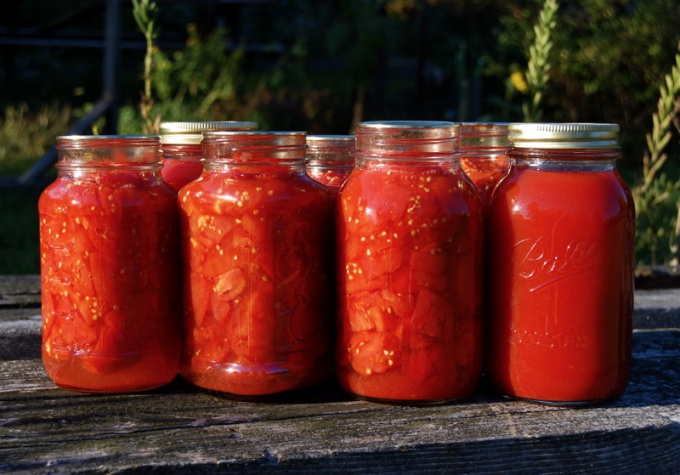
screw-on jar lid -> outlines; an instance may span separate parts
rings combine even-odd
[[[618,148],[619,125],[611,123],[511,123],[508,127],[508,137],[513,147],[522,148],[577,149],[582,148]]]
[[[208,121],[204,122],[164,122],[160,124],[161,144],[184,145],[196,145],[200,144],[203,137],[202,133],[208,131],[227,131],[231,130],[236,131],[243,131],[256,130],[259,125],[255,122],[243,121]]]

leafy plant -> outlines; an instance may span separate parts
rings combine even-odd
[[[56,104],[41,107],[37,112],[31,112],[27,105],[7,106],[4,110],[4,114],[0,118],[0,174],[5,175],[19,174],[45,153],[54,143],[56,137],[67,130],[72,116],[71,108],[67,106],[61,107]]]
[[[534,26],[534,43],[530,46],[526,77],[526,87],[529,97],[529,101],[523,104],[524,119],[528,122],[539,121],[542,116],[541,103],[549,79],[550,65],[549,60],[553,42],[551,38],[552,32],[556,28],[558,7],[557,0],[545,0],[539,16],[538,24]]]
[[[646,135],[647,149],[643,157],[642,180],[633,190],[638,222],[638,232],[637,246],[638,254],[648,254],[652,264],[656,264],[658,258],[662,256],[664,263],[678,264],[680,256],[680,180],[671,182],[663,171],[663,167],[667,163],[668,155],[665,150],[671,140],[673,123],[680,130],[678,117],[680,113],[680,42],[674,65],[659,89],[660,95],[657,104],[657,110],[652,117],[653,126],[651,132]],[[668,244],[662,248],[663,242]]]
[[[143,129],[145,134],[157,134],[159,130],[161,117],[159,114],[153,115],[154,98],[153,100],[152,90],[154,59],[154,53],[156,49],[154,42],[158,35],[158,29],[156,25],[158,11],[156,3],[150,0],[132,0],[133,10],[133,16],[138,27],[145,37],[146,45],[146,49],[144,59],[144,69],[143,73],[144,91],[140,100],[140,111],[143,121]]]
[[[187,28],[188,37],[185,49],[167,54],[159,50],[155,54],[156,69],[153,76],[153,84],[158,95],[158,99],[176,115],[180,112],[197,120],[204,120],[213,105],[220,101],[227,101],[235,99],[239,84],[241,63],[245,52],[241,46],[227,52],[226,29],[218,28],[204,39],[201,38],[195,25],[189,24]],[[190,104],[192,110],[188,107],[182,107],[183,104]]]

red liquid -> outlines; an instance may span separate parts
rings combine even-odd
[[[437,402],[466,397],[475,389],[481,366],[481,204],[476,192],[466,179],[436,165],[411,167],[390,165],[390,169],[356,169],[345,184],[337,206],[338,252],[337,274],[340,316],[337,353],[337,369],[340,382],[345,390],[363,397],[388,401]]]
[[[42,357],[47,372],[57,385],[73,390],[92,392],[124,392],[146,390],[168,383],[177,375],[180,355],[181,303],[179,297],[180,275],[177,257],[179,250],[179,232],[175,196],[160,180],[142,172],[97,170],[77,178],[59,178],[45,190],[39,201],[40,221],[43,327]]]
[[[492,384],[503,394],[545,402],[589,402],[613,397],[622,393],[627,385],[631,354],[634,228],[631,198],[616,171],[567,172],[563,171],[539,171],[518,167],[498,187],[489,209],[487,238],[488,248],[487,261],[489,290],[488,355],[487,373]]]
[[[261,167],[247,166],[230,170],[206,171],[200,179],[184,187],[179,194],[182,218],[185,265],[185,344],[180,372],[188,381],[203,388],[245,396],[260,396],[317,384],[329,377],[331,368],[330,332],[332,323],[330,303],[332,279],[329,247],[332,243],[332,199],[328,191],[305,175],[291,172],[282,167]]]

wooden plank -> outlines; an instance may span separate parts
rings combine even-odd
[[[616,470],[671,473],[680,463],[680,331],[644,331],[635,334],[635,356],[631,386],[623,397],[608,404],[578,410],[506,401],[480,388],[472,399],[448,406],[419,408],[392,406],[349,400],[333,384],[288,396],[278,403],[265,403],[234,401],[195,390],[178,381],[160,390],[144,394],[91,396],[57,390],[43,373],[39,360],[11,361],[0,363],[0,378],[6,382],[0,393],[2,416],[0,424],[0,468],[39,470],[50,468],[67,472],[145,470],[162,467],[190,473],[209,469],[242,472],[246,470],[292,472],[308,468],[328,473],[353,471],[414,473],[462,470],[468,473],[524,473],[533,469],[599,473]]]
[[[36,308],[40,306],[40,277],[36,275],[0,275],[0,308],[20,308],[29,307]]]
[[[510,473],[678,473],[680,458],[680,290],[637,291],[631,384],[622,398],[600,405],[578,409],[542,406],[499,398],[482,385],[470,399],[441,407],[392,406],[352,400],[332,382],[317,388],[288,394],[270,402],[236,401],[189,387],[180,378],[164,388],[147,393],[123,395],[85,395],[57,389],[44,372],[39,356],[40,314],[37,306],[7,306],[0,309],[0,471],[31,473],[115,473],[169,471],[184,473],[295,473],[317,471],[321,473]],[[9,283],[0,275],[0,296],[21,293],[35,296],[40,283],[34,275]]]

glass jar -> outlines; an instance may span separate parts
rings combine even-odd
[[[331,258],[333,199],[327,189],[306,175],[305,136],[304,132],[205,132],[204,137],[204,171],[199,179],[185,186],[178,194],[183,233],[185,299],[184,348],[180,371],[187,381],[199,387],[237,396],[263,396],[317,384],[328,378],[332,369],[331,332],[332,263]]]
[[[307,170],[308,175],[325,186],[336,196],[344,182],[354,168],[354,159],[351,154],[354,148],[355,139],[353,135],[309,135],[307,139],[307,155],[308,159]]]
[[[234,121],[209,121],[207,122],[164,122],[160,124],[161,146],[163,157],[163,166],[161,173],[163,180],[176,192],[187,183],[199,177],[202,171],[202,150],[201,143],[203,131],[220,130],[256,130],[258,126],[256,122]]]
[[[509,171],[511,164],[511,160],[506,154],[509,147],[508,132],[508,123],[462,123],[461,128],[461,154],[460,161],[462,169],[476,187],[485,206],[488,205],[491,195],[497,184]]]
[[[499,185],[490,204],[487,225],[487,261],[494,272],[488,272],[488,343],[487,375],[493,387],[503,395],[539,402],[559,404],[585,404],[616,397],[624,391],[628,380],[631,359],[634,259],[634,207],[630,192],[616,170],[615,163],[620,154],[618,146],[618,124],[509,124],[509,134],[512,145],[508,155],[515,161],[510,173]]]
[[[459,125],[448,122],[412,121],[362,122],[356,128],[356,167],[340,192],[336,218],[337,238],[337,273],[339,312],[336,363],[339,380],[345,390],[361,398],[377,401],[411,404],[437,404],[469,396],[475,388],[481,371],[482,203],[474,187],[463,174],[458,161]]]
[[[42,358],[48,375],[58,386],[76,391],[105,393],[142,391],[158,387],[172,381],[178,372],[181,338],[180,268],[176,256],[179,252],[179,226],[175,194],[163,183],[160,176],[161,160],[158,136],[66,136],[57,138],[58,177],[42,194],[39,201],[42,308]]]

